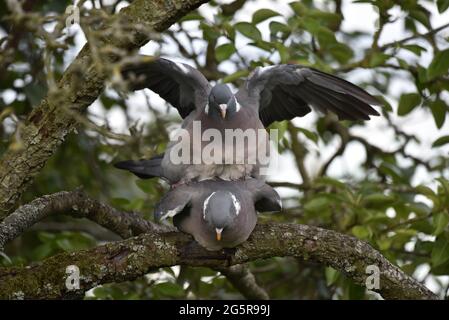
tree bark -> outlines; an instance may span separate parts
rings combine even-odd
[[[438,297],[421,284],[392,264],[368,244],[350,236],[312,226],[303,225],[270,223],[258,225],[248,241],[234,249],[211,252],[202,248],[187,235],[179,232],[151,232],[129,239],[73,253],[64,253],[51,257],[40,264],[23,268],[0,268],[0,298],[5,299],[23,298],[29,299],[67,298],[81,295],[91,288],[104,283],[133,280],[157,268],[177,265],[204,266],[216,269],[244,263],[254,260],[275,257],[289,256],[306,259],[331,266],[344,274],[358,284],[364,286],[367,278],[366,268],[371,265],[378,266],[380,273],[380,289],[373,289],[387,299],[437,299]],[[80,270],[80,289],[71,291],[66,288],[65,281],[67,276],[66,269],[70,265],[77,265]]]
[[[118,235],[124,239],[146,232],[157,231],[170,231],[169,227],[154,223],[144,219],[137,212],[123,212],[90,197],[80,190],[75,191],[63,191],[38,198],[27,204],[20,207],[0,223],[0,251],[4,248],[5,244],[19,236],[26,230],[35,224],[51,215],[60,214],[66,214],[78,218],[86,218],[111,231]]]
[[[20,149],[10,148],[4,154],[0,162],[0,222],[13,209],[23,193],[70,131],[74,128],[76,121],[72,114],[84,111],[100,94],[104,87],[105,74],[101,74],[96,67],[87,42],[76,58],[64,73],[58,85],[58,94],[50,94],[31,112],[26,121],[24,127],[20,129]],[[163,31],[185,14],[209,0],[182,0],[160,1],[136,0],[119,13],[119,17],[132,21],[130,33],[132,37],[104,39],[104,44],[130,50],[138,48],[149,40],[149,35],[140,32],[142,25],[157,32]],[[105,63],[112,62],[115,58],[111,56],[104,56]]]

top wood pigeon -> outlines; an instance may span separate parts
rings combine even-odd
[[[340,119],[357,120],[369,120],[371,115],[380,115],[371,105],[381,105],[378,100],[357,86],[337,77],[312,68],[293,64],[276,65],[263,68],[259,67],[254,70],[234,95],[226,84],[218,84],[213,87],[199,71],[186,64],[174,62],[164,59],[143,56],[141,62],[130,64],[123,69],[123,75],[129,82],[133,90],[149,88],[176,108],[183,119],[182,127],[191,138],[195,123],[200,123],[202,134],[208,129],[216,129],[222,134],[227,129],[257,130],[265,128],[275,121],[287,120],[309,114],[312,106],[323,112],[334,112]],[[195,146],[194,139],[185,140],[192,154],[202,154],[201,162],[194,161],[179,163],[172,160],[172,152],[178,141],[169,144],[165,153],[150,160],[130,160],[117,163],[115,167],[128,170],[142,178],[161,176],[161,172],[153,170],[162,170],[165,178],[172,184],[208,179],[216,177],[225,180],[235,180],[247,177],[259,178],[260,156],[257,150],[268,144],[268,135],[247,146],[243,147],[232,145],[233,150],[245,149],[243,161],[228,161],[226,150],[218,156],[220,162],[203,159],[206,142],[202,141]],[[256,159],[253,163],[248,159]]]

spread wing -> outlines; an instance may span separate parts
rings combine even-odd
[[[278,193],[270,186],[266,184],[262,181],[255,179],[248,179],[244,181],[246,189],[252,194],[255,203],[255,207],[258,212],[273,212],[282,210],[282,204],[281,199]]]
[[[323,112],[330,111],[338,115],[339,119],[357,120],[361,119],[368,120],[370,115],[380,115],[370,105],[382,105],[377,99],[359,87],[345,80],[312,68],[291,64],[287,64],[256,69],[239,90],[239,95],[244,95],[251,100],[255,100],[262,123],[266,126],[275,121],[289,120],[296,117],[302,117],[311,111],[311,106],[316,108]]]
[[[201,72],[186,64],[171,61],[166,59],[148,56],[142,56],[140,61],[128,64],[122,68],[122,75],[129,82],[130,89],[137,90],[147,88],[153,91],[177,109],[182,118],[186,117],[194,110],[204,108],[207,103],[210,87],[208,82]]]

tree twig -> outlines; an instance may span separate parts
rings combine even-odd
[[[265,290],[257,284],[255,277],[250,270],[247,265],[241,264],[243,265],[236,265],[226,268],[217,268],[216,270],[223,274],[228,280],[246,299],[255,300],[268,300],[269,296]]]

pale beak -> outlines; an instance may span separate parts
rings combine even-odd
[[[215,229],[216,233],[216,237],[217,241],[220,241],[221,240],[221,236],[223,229],[224,228],[217,228]]]
[[[224,119],[226,117],[227,105],[228,104],[221,104],[219,105],[221,116]]]

